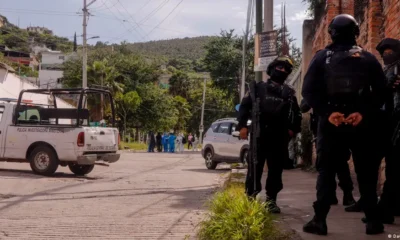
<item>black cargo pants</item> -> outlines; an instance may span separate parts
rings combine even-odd
[[[388,147],[385,148],[386,152],[385,161],[385,175],[386,179],[384,185],[382,194],[379,203],[379,207],[383,215],[388,216],[394,216],[400,214],[400,194],[399,190],[400,180],[400,173],[399,175],[400,167],[400,142],[394,146],[390,140],[398,122],[395,122],[390,129],[386,137],[387,139],[386,143]]]
[[[328,122],[328,117],[322,117],[319,119],[317,148],[318,160],[316,166],[319,173],[317,181],[317,200],[314,204],[315,213],[318,218],[325,219],[330,209],[330,201],[335,193],[335,176],[341,163],[347,162],[347,154],[349,150],[352,152],[354,165],[362,199],[363,197],[362,207],[368,219],[378,221],[377,193],[376,192],[378,176],[378,171],[381,160],[376,151],[374,141],[379,141],[376,137],[378,130],[375,123],[364,119],[357,127],[347,126],[343,126],[337,127]]]
[[[354,188],[353,186],[353,182],[351,178],[350,169],[349,170],[348,160],[350,159],[351,153],[349,150],[347,151],[343,151],[343,157],[339,157],[344,161],[337,161],[337,177],[339,181],[339,186],[343,191],[344,193],[348,193],[352,192]],[[317,137],[318,129],[318,117],[314,115],[311,115],[311,127],[310,127],[315,138]],[[336,190],[336,183],[335,185],[335,192]]]
[[[276,200],[278,194],[283,188],[282,175],[284,164],[288,157],[288,140],[287,142],[288,133],[288,129],[274,129],[262,128],[257,148],[256,182],[256,188],[254,191],[254,181],[253,174],[250,173],[251,169],[250,168],[251,164],[250,162],[246,180],[246,194],[249,196],[254,196],[263,190],[261,180],[265,163],[267,160],[268,172],[265,188],[267,196],[271,199]],[[247,160],[251,162],[251,159]]]

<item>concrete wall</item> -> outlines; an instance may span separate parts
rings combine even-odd
[[[21,79],[15,74],[13,72],[6,69],[0,65],[0,96],[3,98],[18,98],[21,90],[28,89],[37,89],[38,87],[31,83],[27,81]],[[36,103],[44,104],[48,104],[48,96],[46,95],[33,94],[24,94],[23,98],[26,100],[32,100]],[[59,108],[72,108],[72,106],[68,104],[63,101],[58,99],[57,104]]]
[[[62,84],[58,83],[58,79],[59,79],[63,77],[63,71],[53,70],[40,70],[39,73],[39,84],[40,88],[60,88]]]

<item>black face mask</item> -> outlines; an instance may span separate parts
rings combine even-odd
[[[280,84],[283,84],[284,82],[287,78],[289,74],[286,72],[281,71],[274,69],[271,74],[271,80]]]
[[[383,56],[383,60],[385,65],[389,65],[399,60],[400,59],[398,55],[394,53],[390,53],[392,54],[385,55]]]

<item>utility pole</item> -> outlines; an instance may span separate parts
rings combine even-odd
[[[91,4],[92,4],[97,0],[93,0],[88,4],[87,5],[87,0],[83,0],[84,4],[83,9],[83,62],[82,71],[83,69],[82,78],[82,86],[83,88],[87,88],[87,19],[89,15],[88,8]]]
[[[199,143],[202,144],[202,138],[203,138],[202,134],[204,130],[204,124],[203,126],[204,121],[204,117],[205,101],[206,88],[206,84],[207,78],[206,73],[204,73],[204,77],[203,94],[202,104],[201,117],[201,121],[199,129],[200,134],[199,135]]]
[[[83,15],[83,63],[82,82],[82,86],[83,88],[87,88],[87,31],[86,33],[87,25],[88,10],[87,7],[87,0],[84,0]]]
[[[255,14],[256,20],[256,33],[258,34],[262,33],[262,27],[263,21],[262,17],[263,10],[262,8],[263,4],[263,0],[255,0],[256,2],[256,16]],[[258,71],[256,72],[255,73],[255,78],[256,82],[258,82],[262,81],[263,77],[263,73],[259,71]]]
[[[273,29],[273,0],[264,0],[264,31],[272,31]],[[265,82],[268,78],[266,72],[263,72],[263,79]]]
[[[248,7],[247,18],[245,34],[243,38],[243,47],[242,66],[242,75],[241,84],[240,95],[240,99],[242,99],[244,98],[245,90],[246,70],[246,59],[247,47],[247,43],[249,32],[249,27],[252,14],[253,4],[253,0],[249,0]]]

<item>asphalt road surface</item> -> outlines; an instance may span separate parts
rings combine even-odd
[[[77,177],[71,174],[68,168],[60,167],[54,177],[44,177],[32,174],[29,164],[9,163],[0,162],[0,239],[41,239],[120,239],[194,239],[196,232],[196,227],[206,211],[204,203],[215,191],[229,169],[223,165],[213,171],[207,170],[199,153],[194,154],[190,153],[181,154],[147,153],[123,153],[120,161],[107,167],[96,166],[93,172],[84,177]]]

